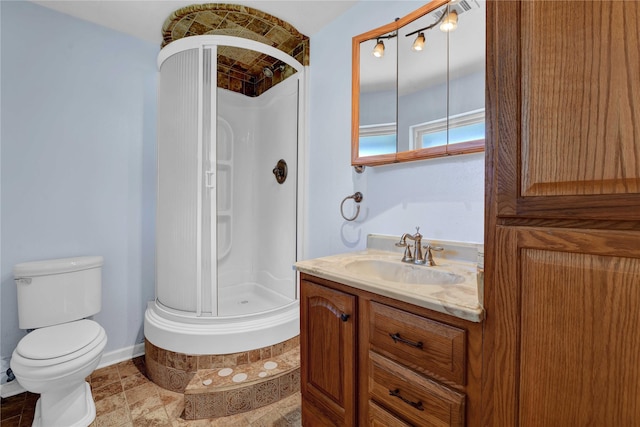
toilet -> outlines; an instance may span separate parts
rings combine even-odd
[[[105,331],[97,322],[86,318],[99,312],[101,308],[101,276],[103,259],[100,255],[21,263],[14,266],[13,273],[17,288],[17,302],[20,329],[34,329],[20,340],[12,355],[10,365],[17,380],[26,390],[41,395],[37,402],[33,426],[40,427],[86,427],[95,420],[96,411],[90,387],[85,379],[94,371],[101,359],[107,340]]]

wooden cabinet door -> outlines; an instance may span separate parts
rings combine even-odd
[[[301,387],[303,398],[303,420],[304,426],[324,425],[355,426],[356,409],[355,388],[356,350],[355,346],[356,332],[356,298],[352,295],[309,282],[303,279],[301,285]]]
[[[488,178],[498,180],[493,188],[498,217],[518,217],[563,219],[640,220],[640,133],[640,1],[559,1],[490,1],[487,10],[487,140]]]
[[[486,394],[487,426],[631,426],[640,423],[640,259],[640,232],[519,227],[498,227],[496,234],[496,267],[488,303],[493,309],[487,316],[488,327],[485,345],[493,350],[485,354],[488,378],[484,388]]]

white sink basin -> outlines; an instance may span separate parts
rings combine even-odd
[[[433,267],[413,265],[412,264],[381,260],[366,259],[353,261],[345,265],[345,269],[351,273],[363,278],[368,278],[388,281],[406,284],[421,285],[441,285],[458,284],[464,282],[464,277],[457,274],[434,269]]]

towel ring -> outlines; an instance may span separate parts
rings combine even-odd
[[[342,201],[340,207],[340,212],[343,218],[347,221],[354,221],[358,216],[360,212],[360,207],[359,203],[362,201],[363,197],[362,193],[358,192],[357,192],[352,195],[345,197]],[[344,203],[349,199],[354,199],[354,200],[356,204],[356,212],[354,216],[350,218],[347,218],[344,213],[343,209]]]

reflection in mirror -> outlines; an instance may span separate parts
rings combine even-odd
[[[449,153],[454,152],[456,147],[462,149],[466,147],[484,147],[485,129],[485,37],[486,17],[484,0],[462,0],[450,3],[449,8],[457,14],[459,23],[455,31],[449,32],[449,94],[448,135]]]
[[[396,22],[353,38],[354,59],[353,82],[352,165],[378,165],[455,154],[484,151],[485,0],[434,0]],[[371,53],[380,36],[396,34],[395,43],[385,43],[384,58],[389,58],[395,50],[395,63],[387,61],[384,70]]]
[[[448,62],[448,32],[441,31],[438,27],[447,10],[447,4],[432,11],[405,25],[399,30],[398,53],[399,66],[398,71],[398,152],[447,145],[447,126],[446,120],[448,108],[447,78]],[[445,122],[434,128],[428,125],[439,121]],[[416,51],[415,45],[421,49]]]
[[[359,157],[396,153],[396,103],[397,35],[395,31],[388,34],[383,34],[360,43],[360,65],[359,122]]]

